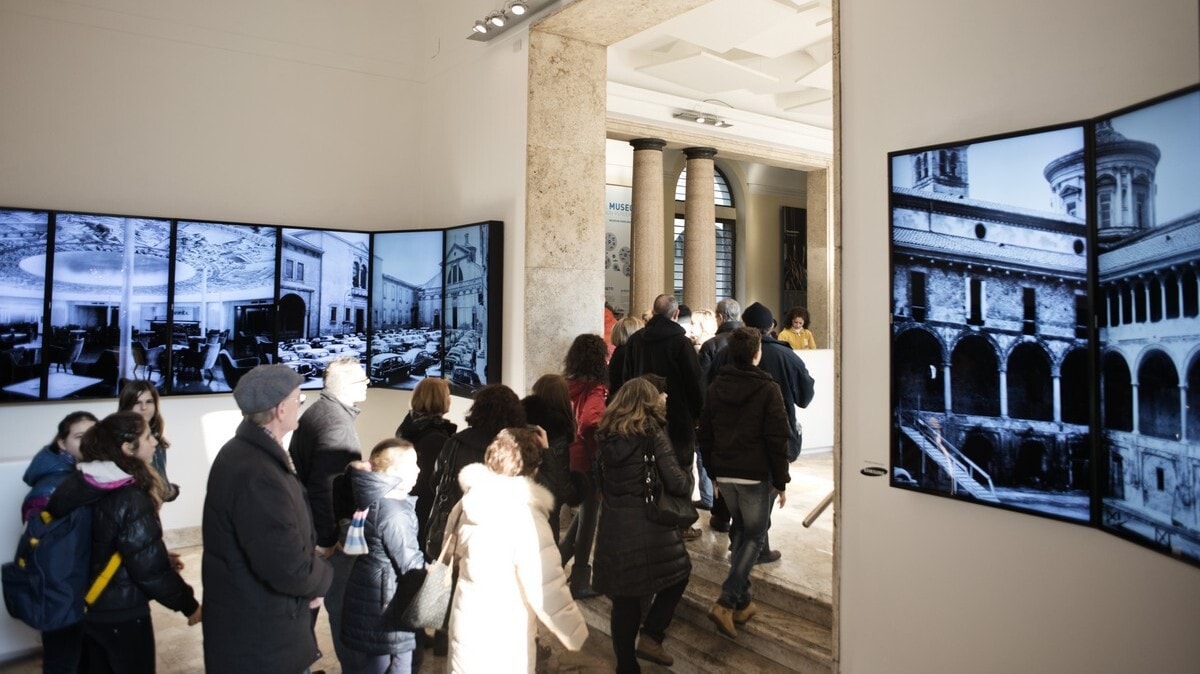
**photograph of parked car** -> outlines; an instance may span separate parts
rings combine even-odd
[[[372,340],[370,347],[371,365],[368,369],[371,385],[410,390],[425,376],[440,376],[443,311],[442,275],[443,233],[439,230],[375,233],[372,260],[371,318]]]

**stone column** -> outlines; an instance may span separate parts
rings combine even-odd
[[[664,140],[655,138],[640,138],[630,142],[634,149],[632,187],[631,239],[632,265],[630,305],[629,314],[637,317],[651,308],[655,297],[667,290],[664,260],[665,249],[664,212],[663,159]]]
[[[685,148],[687,177],[686,186],[683,274],[683,303],[692,308],[714,308],[716,303],[715,288],[716,246],[715,223],[714,165],[715,149],[706,147]]]
[[[1009,418],[1008,403],[1008,392],[1007,385],[1006,368],[1001,368],[998,373],[999,383],[999,392],[1000,414],[1001,418]]]
[[[943,363],[943,375],[944,381],[943,386],[944,408],[946,414],[952,413],[952,395],[951,372],[951,366],[949,362]]]
[[[1061,375],[1056,372],[1052,377],[1052,391],[1053,421],[1057,423],[1062,423],[1062,404]]]
[[[1136,379],[1136,371],[1135,378],[1131,385],[1132,428],[1131,433],[1135,435],[1140,435],[1140,420],[1139,397],[1139,385]]]
[[[1185,382],[1179,385],[1180,393],[1180,434],[1178,440],[1182,442],[1186,442],[1188,438],[1188,428],[1187,424],[1188,410],[1188,386]]]

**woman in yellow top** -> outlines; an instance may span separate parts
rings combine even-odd
[[[785,319],[786,328],[779,332],[778,339],[787,343],[795,350],[804,349],[813,349],[817,348],[812,332],[808,327],[810,323],[808,310],[802,306],[795,306],[788,310]]]

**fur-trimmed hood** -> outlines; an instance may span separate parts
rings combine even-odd
[[[511,518],[513,510],[532,507],[538,515],[546,518],[553,505],[553,496],[549,491],[529,478],[521,476],[513,477],[497,475],[482,464],[476,463],[464,466],[459,475],[459,482],[464,494],[462,502],[465,517],[474,522],[482,522],[495,518]]]

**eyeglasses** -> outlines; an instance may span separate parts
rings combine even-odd
[[[304,394],[299,394],[298,398],[296,399],[298,406],[303,406],[306,400],[306,395]]]

